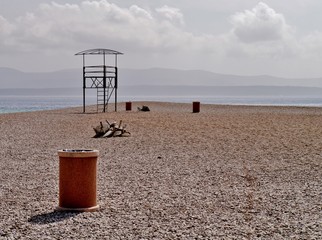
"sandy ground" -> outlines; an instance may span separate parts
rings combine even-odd
[[[81,114],[81,108],[25,113],[0,114],[0,205],[0,239],[322,239],[322,108],[226,106],[201,104],[201,113],[192,113],[192,104],[158,103],[153,102],[143,103],[136,102],[131,112],[126,112],[124,103],[119,104],[119,111],[96,114]],[[58,159],[57,150],[66,148],[77,149],[82,148],[99,150],[98,173],[98,202],[101,206],[98,212],[75,213],[55,212],[58,202]],[[123,120],[132,137],[102,139],[93,139],[93,127],[106,120],[111,121]],[[137,112],[136,106],[148,105],[152,112]]]

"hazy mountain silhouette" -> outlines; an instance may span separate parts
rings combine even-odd
[[[322,78],[310,79],[289,79],[263,75],[257,76],[243,76],[219,74],[207,71],[199,70],[183,70],[156,68],[148,69],[121,69],[119,71],[119,82],[120,86],[150,85],[177,86],[262,86],[295,86],[318,87],[322,87]],[[0,68],[0,88],[57,88],[82,87],[82,72],[81,68],[77,69],[72,69],[50,72],[24,72],[9,68]]]
[[[72,69],[50,72],[24,72],[13,69],[7,68],[0,68],[0,88],[59,88],[82,87],[82,74],[80,69]]]
[[[310,79],[291,79],[275,77],[266,75],[252,76],[244,76],[221,74],[211,72],[202,70],[181,70],[173,69],[154,68],[150,69],[120,69],[120,75],[124,85],[167,85],[198,86],[270,86],[295,86],[318,87],[322,87],[322,78]]]
[[[125,69],[119,68],[119,93],[125,95],[178,95],[182,96],[186,95],[223,96],[221,95],[230,96],[264,95],[285,96],[322,96],[322,78],[316,79],[289,79],[263,75],[259,76],[243,76],[219,74],[207,71],[199,70],[183,70],[156,68],[148,69]],[[50,72],[24,72],[9,68],[0,68],[0,89],[7,89],[6,91],[1,91],[2,94],[11,92],[8,89],[21,89],[14,91],[27,93],[26,90],[20,90],[25,88],[33,89],[46,88],[48,93],[50,93],[50,88],[59,88],[63,90],[69,88],[82,89],[82,69],[72,69]],[[78,94],[78,90],[73,91]],[[29,90],[30,94],[33,91]]]

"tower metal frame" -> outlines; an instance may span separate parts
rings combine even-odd
[[[102,106],[102,112],[107,112],[108,103],[114,92],[115,102],[115,111],[117,111],[117,100],[118,78],[118,74],[117,59],[118,55],[123,55],[123,53],[114,50],[108,49],[98,48],[100,49],[91,49],[79,52],[74,55],[83,55],[83,111],[85,114],[86,100],[86,89],[97,89],[97,112],[99,112],[99,107]],[[86,65],[86,55],[103,55],[103,65]],[[106,55],[114,55],[114,66],[110,66],[106,65]]]

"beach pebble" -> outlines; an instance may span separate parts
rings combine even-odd
[[[98,120],[106,117],[99,114],[81,114],[81,108],[25,113],[0,114],[0,192],[1,204],[0,239],[169,239],[322,239],[322,164],[321,154],[322,118],[322,108],[227,106],[203,105],[202,114],[191,114],[190,104],[148,102],[152,110],[148,115],[137,112],[129,114],[124,111],[105,113],[111,119],[121,119],[125,121],[131,134],[129,138],[94,139],[91,126],[95,126]],[[97,176],[97,199],[100,209],[96,212],[75,213],[54,211],[58,204],[58,186],[59,172],[57,149],[96,149],[100,151]],[[146,103],[132,103],[140,107]]]

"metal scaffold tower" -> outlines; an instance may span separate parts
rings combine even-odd
[[[74,54],[83,56],[83,111],[85,114],[86,96],[86,89],[96,89],[97,93],[97,112],[106,112],[108,105],[109,101],[113,94],[115,98],[115,111],[117,111],[117,97],[118,79],[117,56],[124,54],[115,50],[107,49],[90,49]],[[102,65],[86,65],[85,56],[88,55],[103,55],[103,61]],[[106,65],[106,55],[114,55],[115,59],[114,62],[114,66],[110,66]]]

